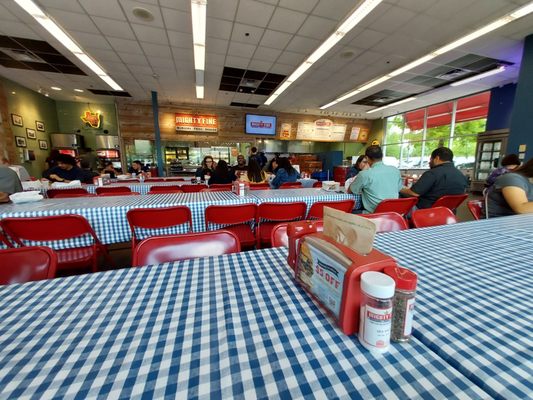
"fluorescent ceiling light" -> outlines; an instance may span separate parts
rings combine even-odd
[[[372,87],[387,80],[410,70],[436,57],[452,50],[458,47],[497,29],[515,20],[533,12],[533,1],[528,4],[480,28],[469,34],[464,36],[433,51],[383,76],[361,86],[346,94],[335,99],[338,102],[343,101],[356,94]],[[324,109],[337,103],[331,102],[319,108]],[[372,112],[377,111],[377,109],[370,111]]]
[[[70,51],[91,70],[115,90],[123,90],[113,79],[106,74],[104,70],[83,51],[81,47],[74,42],[63,28],[62,28],[57,24],[35,3],[31,0],[15,0],[16,3],[30,15],[65,47]]]
[[[368,114],[376,112],[387,108],[390,107],[405,103],[416,99],[416,97],[411,97],[404,99],[381,107],[376,108],[366,112]]]
[[[338,103],[339,102],[335,100],[333,101],[332,102],[325,105],[319,108],[321,109],[325,109]]]
[[[51,87],[52,90],[61,91],[62,89],[62,88],[54,86]]]
[[[196,85],[196,97],[199,99],[203,99],[204,97],[204,86],[202,86]]]
[[[452,83],[451,82],[450,86],[458,86],[482,79],[486,77],[500,73],[506,70],[504,66],[500,66],[496,68],[477,75],[472,76]]]
[[[206,39],[206,18],[207,0],[191,0],[191,17],[193,36],[194,62],[194,67],[197,73],[197,77],[199,71],[205,71],[205,61]],[[204,95],[203,76],[202,74],[202,81],[196,80],[196,97],[203,100]]]
[[[284,91],[318,60],[322,57],[332,48],[351,30],[383,0],[364,0],[362,4],[360,4],[322,44],[294,71],[284,83],[288,83],[288,85],[283,85],[279,88],[265,101],[264,105],[269,105]]]
[[[85,92],[83,91],[85,90],[75,88],[74,91],[81,93]]]

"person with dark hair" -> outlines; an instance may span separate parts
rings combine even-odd
[[[490,188],[495,182],[498,177],[507,173],[511,172],[520,166],[520,161],[518,155],[514,154],[508,154],[503,158],[501,162],[501,166],[493,171],[491,173],[487,179],[485,185],[486,188]]]
[[[356,161],[348,171],[345,179],[349,179],[355,177],[361,171],[369,168],[368,161],[367,157],[364,155],[360,155],[357,159]]]
[[[63,182],[67,183],[74,180],[78,180],[83,181],[86,177],[84,172],[81,168],[76,165],[76,159],[70,155],[64,154],[59,154],[56,159],[58,165],[48,170],[43,173],[43,177],[49,180],[56,182]]]
[[[90,170],[95,171],[98,169],[98,158],[92,148],[85,148],[84,151],[80,157],[80,165],[82,169],[84,168],[82,164],[87,165]]]
[[[149,167],[143,165],[143,163],[139,160],[134,160],[128,170],[129,175],[130,174],[135,174],[138,176],[144,173],[149,171]]]
[[[444,147],[440,147],[432,151],[429,162],[430,170],[424,172],[418,181],[410,188],[403,188],[401,191],[402,196],[409,197],[418,197],[418,202],[415,207],[421,209],[426,208],[430,208],[437,199],[445,195],[455,195],[465,193],[468,186],[468,179],[454,166],[453,159],[453,153],[451,149]]]
[[[268,163],[266,167],[265,168],[265,172],[266,172],[270,174],[274,174],[276,169],[278,168],[278,164],[277,163],[279,158],[280,157],[275,155]]]
[[[376,207],[382,200],[398,198],[402,184],[400,171],[395,167],[383,164],[383,153],[381,147],[377,145],[372,145],[367,148],[365,152],[370,168],[359,172],[356,178],[349,188],[349,192],[356,194],[361,194],[364,213],[373,213]]]
[[[491,190],[488,191],[487,198],[487,203],[488,217],[497,217],[518,214],[533,213],[533,158],[520,167],[497,178]]]
[[[82,183],[92,184],[93,182],[93,178],[98,176],[101,175],[97,172],[92,170],[88,161],[81,159],[80,162],[81,168],[84,174],[84,178],[82,179]]]
[[[196,178],[200,178],[200,180],[204,180],[205,175],[210,176],[213,174],[215,165],[213,157],[208,155],[209,156],[205,156],[202,162],[200,167],[195,171],[195,176]]]
[[[217,165],[209,180],[209,185],[216,184],[228,184],[233,182],[236,178],[235,174],[229,170],[227,162],[223,160],[220,160]]]
[[[241,170],[244,174],[247,170],[246,160],[244,156],[245,155],[239,154],[237,157],[237,163],[236,165],[232,167],[232,172],[237,176],[241,174]]]
[[[249,163],[247,168],[247,172],[243,175],[241,175],[240,180],[243,181],[253,183],[263,183],[267,180],[265,172],[261,169],[259,165],[254,158]]]
[[[118,173],[117,169],[116,171],[113,164],[111,161],[107,161],[109,162],[106,162],[103,171],[102,169],[102,174],[109,174],[109,175],[111,179],[115,179],[119,173]]]
[[[277,168],[274,172],[275,176],[270,184],[273,189],[278,189],[283,183],[290,182],[296,182],[300,176],[298,172],[292,166],[288,158],[286,157],[281,157],[277,159]]]
[[[11,194],[24,191],[21,182],[17,173],[10,168],[4,165],[0,165],[0,203],[10,202],[9,195]]]

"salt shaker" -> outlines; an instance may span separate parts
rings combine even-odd
[[[405,268],[397,267],[387,267],[384,271],[387,275],[394,279],[396,286],[393,302],[392,327],[391,336],[391,340],[397,342],[408,342],[411,336],[414,312],[415,298],[417,282],[417,275],[413,272]]]
[[[395,289],[395,282],[391,277],[379,272],[370,271],[361,274],[361,304],[360,309],[359,340],[362,345],[374,354],[379,354],[387,352],[390,344],[391,322],[392,312],[393,306],[392,302]]]

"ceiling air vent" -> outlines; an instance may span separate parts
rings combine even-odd
[[[253,108],[258,108],[259,106],[259,104],[253,104],[237,102],[232,102],[231,101],[230,106],[238,107]]]
[[[446,80],[450,81],[455,80],[473,72],[466,70],[458,68],[455,68],[437,76],[437,78]]]

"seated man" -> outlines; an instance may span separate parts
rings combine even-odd
[[[453,153],[451,149],[445,147],[441,147],[434,150],[431,155],[429,163],[431,169],[425,172],[415,184],[410,188],[402,188],[401,195],[408,197],[418,197],[417,208],[430,208],[437,199],[445,195],[452,195],[463,194],[468,186],[468,179],[453,165]]]
[[[44,172],[43,173],[43,177],[52,181],[57,182],[63,182],[67,183],[74,180],[78,180],[83,181],[86,177],[85,173],[80,167],[76,166],[76,162],[75,158],[69,155],[65,154],[61,154],[56,158],[57,166],[54,167]]]
[[[0,165],[0,203],[9,202],[9,195],[18,192],[22,192],[23,190],[20,180],[16,172],[6,166]]]
[[[356,194],[361,194],[364,209],[363,213],[373,213],[376,207],[382,200],[398,198],[400,189],[402,188],[402,183],[400,171],[395,167],[383,164],[382,160],[383,154],[381,147],[377,145],[372,145],[367,148],[365,152],[370,168],[359,172],[356,180],[349,186],[349,192]]]

